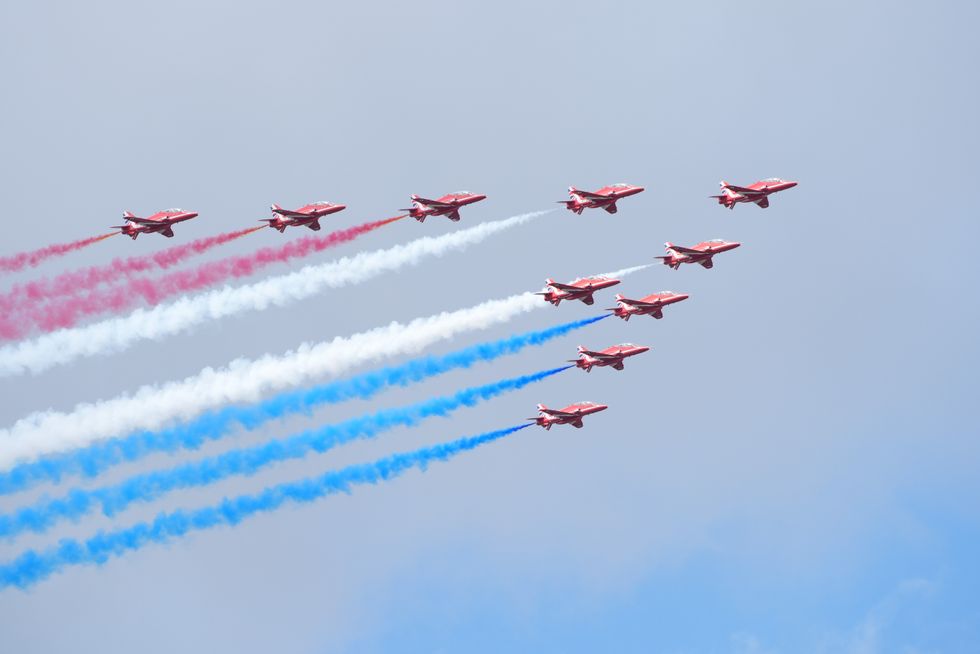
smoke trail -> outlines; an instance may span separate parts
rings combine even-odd
[[[220,369],[205,368],[199,373],[178,381],[143,386],[132,394],[93,403],[81,403],[70,412],[45,411],[32,414],[18,421],[9,429],[0,431],[0,469],[4,469],[19,460],[87,445],[95,441],[141,429],[158,429],[175,420],[187,419],[207,409],[235,402],[257,402],[275,391],[296,386],[321,375],[338,375],[358,365],[400,354],[417,352],[431,344],[467,331],[488,328],[546,304],[530,292],[448,313],[442,313],[401,324],[393,321],[390,325],[312,345],[306,344],[281,356],[268,355],[255,360],[239,359]]]
[[[128,316],[110,319],[82,327],[58,331],[30,340],[0,348],[0,376],[42,371],[84,357],[123,351],[141,340],[158,339],[184,331],[196,325],[244,312],[265,310],[271,306],[284,306],[310,297],[324,290],[362,282],[389,271],[420,263],[423,259],[462,249],[549,212],[541,211],[492,222],[434,237],[425,237],[387,249],[363,253],[328,263],[305,267],[298,271],[235,288],[224,288],[149,309],[138,309]]]
[[[93,266],[60,274],[53,278],[37,280],[16,285],[8,292],[0,297],[0,311],[8,313],[25,308],[28,304],[76,294],[82,291],[90,290],[103,284],[114,283],[123,277],[156,269],[166,269],[209,250],[265,228],[263,225],[198,239],[186,244],[181,244],[151,254],[112,260],[109,264]]]
[[[642,265],[634,266],[603,274],[603,276],[614,278],[621,278],[633,273],[650,267],[655,264],[644,264]]]
[[[9,563],[0,566],[0,589],[14,587],[23,589],[34,585],[68,566],[102,564],[111,558],[140,549],[152,543],[169,543],[194,531],[201,531],[224,525],[233,526],[252,516],[273,511],[288,503],[305,504],[339,492],[349,493],[354,485],[372,484],[393,479],[414,467],[424,471],[435,461],[447,461],[459,454],[500,439],[530,426],[524,424],[382,458],[372,463],[354,465],[318,476],[270,486],[255,494],[247,494],[225,499],[218,504],[197,509],[159,513],[154,520],[107,532],[101,531],[87,540],[63,539],[55,546],[43,551],[28,550]]]
[[[13,272],[21,270],[27,267],[34,267],[50,258],[63,255],[80,249],[118,234],[118,232],[111,233],[79,240],[70,243],[53,245],[30,252],[26,252],[6,257],[0,257],[0,272]]]
[[[611,316],[604,314],[461,349],[443,356],[429,356],[358,375],[350,379],[323,384],[299,391],[285,392],[249,407],[228,407],[218,411],[210,411],[187,423],[154,432],[139,432],[120,438],[111,438],[79,450],[44,457],[40,460],[19,464],[8,472],[0,474],[0,495],[16,492],[44,481],[58,481],[67,476],[80,474],[93,477],[122,462],[134,461],[154,451],[172,451],[180,448],[195,449],[205,442],[220,439],[238,424],[251,430],[286,414],[312,410],[317,407],[356,398],[367,399],[390,386],[404,386],[459,368],[467,368],[478,362],[491,361],[501,356],[517,353],[529,346],[537,346]]]
[[[250,275],[270,265],[300,258],[352,240],[405,217],[404,216],[369,222],[322,236],[311,237],[289,242],[281,246],[264,248],[247,255],[229,257],[222,260],[204,263],[194,269],[177,271],[158,278],[143,278],[131,279],[124,284],[100,291],[94,290],[80,296],[71,297],[44,305],[32,304],[26,306],[22,312],[0,325],[0,336],[7,338],[22,337],[34,326],[44,331],[71,327],[84,317],[101,313],[122,311],[142,302],[152,307],[171,297],[206,288],[233,279]]]
[[[174,490],[211,485],[232,476],[251,475],[274,463],[303,458],[311,452],[322,454],[339,445],[355,440],[372,438],[390,429],[401,426],[413,426],[430,417],[447,417],[462,406],[470,407],[509,391],[517,390],[573,367],[566,366],[463,390],[449,396],[439,397],[396,409],[387,409],[332,425],[299,433],[280,440],[272,440],[256,446],[229,450],[221,454],[164,470],[135,475],[115,485],[92,489],[73,488],[63,498],[53,499],[44,498],[32,506],[22,508],[11,514],[0,514],[0,537],[12,537],[26,530],[42,532],[61,519],[78,519],[98,506],[104,514],[111,517],[136,502],[150,502]]]

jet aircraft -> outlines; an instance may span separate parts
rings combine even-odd
[[[570,424],[577,429],[583,426],[582,417],[608,409],[607,405],[597,404],[593,402],[580,402],[558,410],[549,408],[542,404],[537,404],[537,409],[541,415],[537,417],[527,419],[548,430],[555,424]]]
[[[701,242],[690,248],[676,245],[669,242],[664,243],[668,255],[655,257],[662,260],[665,265],[677,270],[682,263],[691,264],[696,263],[707,269],[711,269],[713,265],[712,257],[717,254],[731,250],[740,246],[740,242],[730,242],[720,239]]]
[[[324,201],[319,201],[302,206],[295,210],[287,210],[276,204],[270,206],[273,215],[272,219],[263,219],[259,222],[268,222],[269,226],[283,233],[287,227],[296,227],[305,226],[314,231],[318,231],[322,228],[318,220],[325,216],[345,210],[346,205],[332,203]]]
[[[411,195],[412,203],[412,208],[401,209],[420,222],[424,222],[425,218],[429,216],[445,216],[455,222],[460,220],[459,209],[464,206],[486,199],[486,195],[472,193],[468,191],[460,191],[445,195],[435,200],[424,198],[417,195]]]
[[[125,225],[111,226],[120,230],[122,234],[128,235],[134,240],[142,233],[159,233],[168,238],[175,236],[171,226],[177,223],[192,219],[198,216],[198,212],[192,212],[177,208],[173,208],[158,212],[146,218],[141,218],[128,211],[123,212],[123,216],[126,220]]]
[[[631,343],[625,343],[597,351],[592,351],[582,346],[578,346],[579,358],[574,360],[568,360],[583,370],[590,373],[593,366],[603,367],[608,366],[620,371],[624,369],[624,359],[633,356],[649,351],[649,347],[636,345]]]
[[[541,292],[536,293],[555,306],[559,306],[562,300],[581,300],[586,306],[594,303],[593,292],[619,284],[621,280],[600,276],[593,277],[580,278],[573,280],[570,284],[559,283],[550,278],[546,280],[546,288]]]
[[[597,192],[584,191],[572,186],[568,188],[570,199],[557,202],[565,205],[567,209],[581,215],[585,208],[601,208],[611,214],[615,214],[618,210],[616,202],[621,199],[644,191],[644,187],[622,183],[602,187]]]
[[[618,294],[614,297],[617,301],[617,307],[606,310],[613,311],[615,315],[627,321],[634,315],[650,315],[657,320],[663,317],[662,310],[665,306],[688,299],[689,295],[676,293],[672,291],[662,291],[646,296],[639,300],[634,300]]]
[[[738,203],[745,203],[752,202],[764,209],[769,207],[769,195],[797,186],[798,182],[792,181],[787,181],[777,178],[769,178],[754,183],[746,187],[742,187],[730,184],[725,181],[719,182],[723,193],[709,197],[717,199],[719,203],[731,209]]]

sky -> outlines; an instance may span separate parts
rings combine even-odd
[[[0,591],[0,650],[379,652],[974,652],[979,641],[980,450],[975,412],[980,267],[969,244],[979,236],[971,195],[978,144],[976,5],[964,2],[684,3],[178,2],[10,3],[0,5],[3,156],[0,177],[7,214],[0,255],[103,233],[126,209],[142,216],[173,205],[200,211],[200,218],[176,227],[176,237],[114,238],[0,282],[6,285],[255,224],[273,202],[292,207],[323,198],[349,206],[324,224],[345,226],[394,215],[412,193],[431,196],[466,188],[489,197],[464,211],[462,223],[402,221],[309,260],[319,262],[557,205],[569,184],[589,189],[621,181],[647,187],[612,214],[556,211],[469,249],[282,308],[225,319],[115,355],[82,360],[41,374],[0,379],[0,426],[43,408],[66,409],[227,363],[539,288],[547,276],[560,280],[652,262],[667,241],[738,240],[743,247],[716,258],[714,269],[650,267],[623,280],[620,291],[632,296],[670,289],[692,296],[654,319],[605,320],[539,348],[362,401],[328,407],[234,437],[236,446],[562,364],[580,343],[596,349],[628,340],[653,347],[618,371],[571,371],[453,415],[205,489],[183,491],[115,518],[94,517],[0,544],[0,562],[65,535],[75,537],[396,452],[521,423],[540,401],[554,407],[585,399],[610,404],[581,429],[527,429],[419,473],[126,555],[97,567],[71,568],[26,591]],[[591,308],[567,303],[428,349],[431,354],[591,315],[612,302],[610,289]],[[730,213],[710,200],[720,179],[743,185],[772,175],[801,182],[762,209],[742,204]],[[206,255],[213,259],[302,236],[265,229]],[[117,476],[173,463],[163,454],[126,467]],[[295,263],[276,266],[254,279],[298,269]],[[23,498],[0,497],[0,510],[9,511]]]

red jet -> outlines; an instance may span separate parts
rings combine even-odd
[[[585,208],[601,208],[611,214],[615,214],[617,210],[616,202],[620,199],[645,191],[643,187],[621,183],[604,187],[595,192],[579,190],[573,186],[568,188],[570,200],[557,201],[565,205],[569,210],[581,215]]]
[[[566,407],[560,410],[550,409],[542,404],[537,404],[537,409],[541,415],[535,418],[528,418],[549,431],[553,424],[570,424],[577,428],[583,427],[582,417],[608,409],[607,405],[598,404],[591,402],[580,402]]]
[[[168,238],[175,236],[171,227],[177,223],[192,219],[198,216],[198,212],[190,212],[177,208],[173,208],[158,212],[146,218],[141,218],[128,211],[123,212],[123,216],[127,222],[123,225],[111,227],[120,229],[122,234],[128,235],[134,240],[142,233],[159,233]]]
[[[328,215],[344,210],[346,205],[332,203],[324,201],[319,201],[299,207],[295,210],[284,209],[276,204],[271,205],[271,210],[274,218],[260,220],[260,222],[268,222],[269,226],[283,233],[288,226],[296,227],[305,226],[314,231],[318,231],[322,228],[319,223],[319,219]]]
[[[665,242],[665,248],[669,255],[654,257],[662,260],[665,265],[677,270],[682,263],[696,263],[707,269],[713,268],[712,257],[717,254],[731,250],[740,246],[740,242],[730,242],[719,239],[715,239],[699,243],[691,248],[675,245],[669,242]]]
[[[613,311],[615,315],[627,321],[634,315],[650,315],[657,320],[663,318],[662,307],[688,299],[689,295],[675,293],[671,291],[663,291],[645,297],[639,300],[633,300],[618,294],[614,297],[618,303],[617,307],[606,310]]]
[[[579,278],[568,284],[558,283],[550,278],[546,280],[546,287],[544,291],[536,293],[555,306],[559,306],[562,300],[580,300],[587,305],[594,304],[593,292],[619,284],[621,280],[600,276]]]
[[[717,199],[719,203],[731,209],[738,203],[755,203],[763,209],[769,207],[768,195],[795,187],[798,183],[794,181],[787,181],[777,178],[769,178],[754,183],[746,187],[735,186],[724,181],[720,182],[722,194],[709,197]]]
[[[585,371],[590,373],[593,366],[603,367],[608,366],[620,371],[624,369],[623,359],[646,352],[651,348],[644,346],[640,346],[630,343],[624,343],[598,351],[591,351],[582,346],[578,346],[579,358],[574,360],[568,360]]]
[[[459,208],[486,199],[486,195],[470,193],[466,190],[442,196],[436,200],[427,199],[414,194],[411,196],[412,202],[412,208],[401,209],[420,222],[424,222],[425,218],[429,216],[445,216],[455,222],[460,221]]]

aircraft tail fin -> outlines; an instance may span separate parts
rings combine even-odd
[[[136,217],[132,212],[128,211],[124,211],[122,216],[126,219],[128,219]]]

